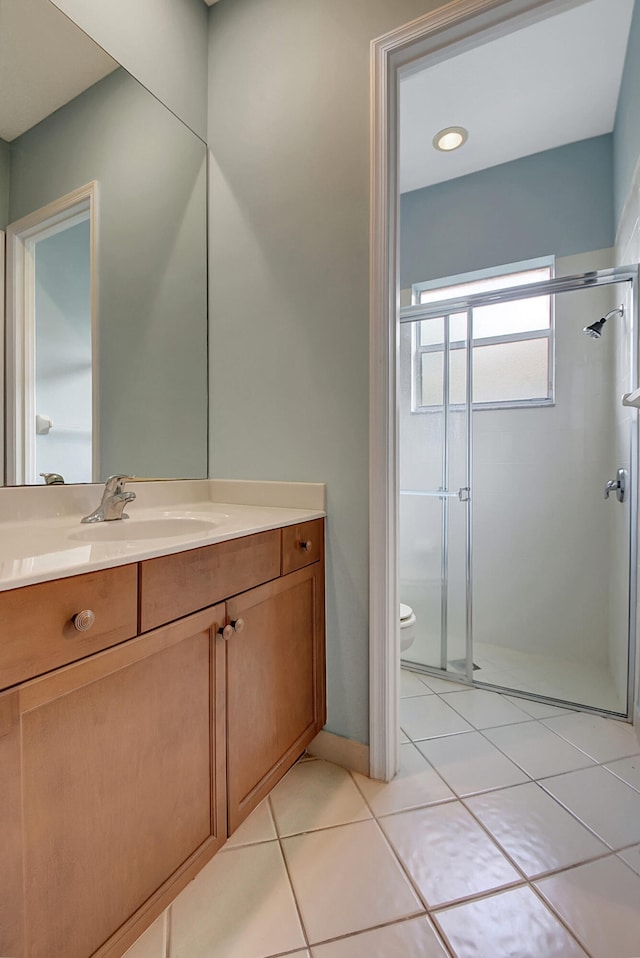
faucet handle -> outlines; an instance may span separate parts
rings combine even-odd
[[[123,492],[126,482],[133,479],[135,477],[124,474],[117,474],[108,477],[105,483],[105,488],[108,493],[113,494]]]
[[[51,485],[64,484],[64,479],[62,475],[57,473],[52,473],[42,472],[38,474],[45,480],[45,485]]]

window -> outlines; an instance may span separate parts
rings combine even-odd
[[[473,306],[473,331],[472,352],[474,408],[552,404],[553,400],[553,312],[551,295]],[[415,284],[412,289],[414,305],[432,304],[549,280],[552,276],[553,262],[547,259],[535,263],[515,264],[499,269],[433,283]],[[446,316],[442,314],[413,323],[413,411],[428,411],[443,405],[445,385]],[[452,405],[463,405],[466,397],[466,327],[467,311],[451,314],[448,319],[449,359],[449,400]]]

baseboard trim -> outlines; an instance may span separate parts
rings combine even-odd
[[[322,730],[318,734],[307,748],[307,752],[317,758],[324,759],[352,771],[358,772],[369,777],[369,746],[347,738]]]

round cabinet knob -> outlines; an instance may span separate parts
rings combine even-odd
[[[92,628],[95,621],[95,615],[93,611],[89,610],[82,610],[73,616],[73,623],[76,630],[80,632],[85,632]]]
[[[232,620],[231,625],[236,633],[239,633],[243,631],[245,627],[245,622],[241,617],[236,620]]]
[[[312,540],[302,540],[299,542],[299,546],[303,551],[310,552],[312,548]]]
[[[225,626],[219,628],[218,633],[220,635],[223,637],[225,641],[229,641],[234,633],[233,625],[228,624]]]

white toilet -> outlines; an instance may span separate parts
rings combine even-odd
[[[400,641],[401,655],[414,643],[415,635],[416,617],[412,609],[408,604],[400,603]]]

